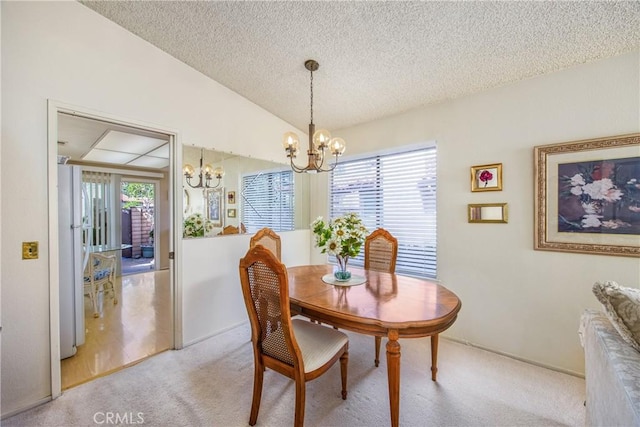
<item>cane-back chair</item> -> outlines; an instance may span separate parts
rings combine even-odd
[[[286,267],[278,261],[273,253],[260,244],[249,249],[244,258],[240,259],[239,270],[243,294],[251,325],[254,360],[254,380],[252,404],[249,422],[252,427],[257,421],[261,398],[265,368],[269,368],[294,380],[296,384],[295,415],[294,426],[302,426],[304,421],[306,383],[322,375],[336,362],[340,360],[342,391],[342,398],[346,399],[347,366],[348,360],[348,337],[339,331],[303,320],[291,318]]]
[[[272,252],[280,262],[281,258],[281,243],[280,236],[275,233],[274,231],[267,227],[261,229],[252,236],[250,240],[250,247],[253,247],[259,244],[263,246]]]
[[[397,239],[386,230],[382,228],[378,228],[366,237],[365,242],[365,253],[364,268],[379,271],[391,273],[395,273],[396,262],[398,249],[398,244]],[[375,336],[375,357],[374,361],[376,368],[379,364],[379,359],[381,340],[381,336]]]

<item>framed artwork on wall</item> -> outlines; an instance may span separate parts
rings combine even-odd
[[[492,191],[502,191],[502,163],[496,163],[498,164],[493,164],[474,166],[471,167],[471,192]]]
[[[227,209],[227,216],[230,218],[235,218],[236,216],[236,209],[234,208],[230,209]]]
[[[625,135],[578,141],[534,147],[535,169],[535,227],[534,249],[583,253],[640,257],[640,134]]]
[[[236,203],[235,198],[235,191],[231,191],[227,192],[227,203],[230,204],[234,204]]]
[[[210,189],[206,190],[206,210],[207,218],[212,222],[214,227],[223,227],[223,214],[224,204],[223,198],[224,192],[223,188],[217,188],[215,189]]]

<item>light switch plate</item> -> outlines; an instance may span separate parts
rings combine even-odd
[[[23,242],[22,245],[22,259],[38,259],[38,243],[39,242],[36,241],[32,242]]]

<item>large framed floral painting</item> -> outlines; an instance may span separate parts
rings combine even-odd
[[[640,257],[640,133],[534,147],[535,165],[535,249],[572,252]]]

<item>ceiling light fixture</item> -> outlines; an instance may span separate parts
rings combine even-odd
[[[329,131],[322,129],[315,132],[315,126],[313,122],[313,72],[319,68],[319,64],[314,60],[307,60],[304,65],[306,69],[310,71],[310,92],[311,118],[309,126],[309,137],[307,154],[308,158],[308,164],[304,167],[300,167],[294,164],[294,159],[299,149],[299,139],[296,133],[292,132],[285,133],[283,137],[283,145],[290,162],[292,170],[298,173],[312,173],[333,171],[338,163],[338,157],[342,155],[346,147],[345,141],[341,138],[331,138]],[[329,150],[330,154],[335,156],[335,163],[324,168],[325,156],[325,150]]]
[[[203,167],[204,149],[201,149],[200,166],[198,176],[200,181],[195,185],[191,184],[191,180],[195,174],[195,169],[189,164],[185,164],[183,168],[183,172],[188,185],[192,188],[216,188],[221,185],[221,180],[224,174],[223,168],[219,167],[214,170],[211,165],[207,164]],[[216,185],[211,186],[211,180],[215,177],[217,181]]]

